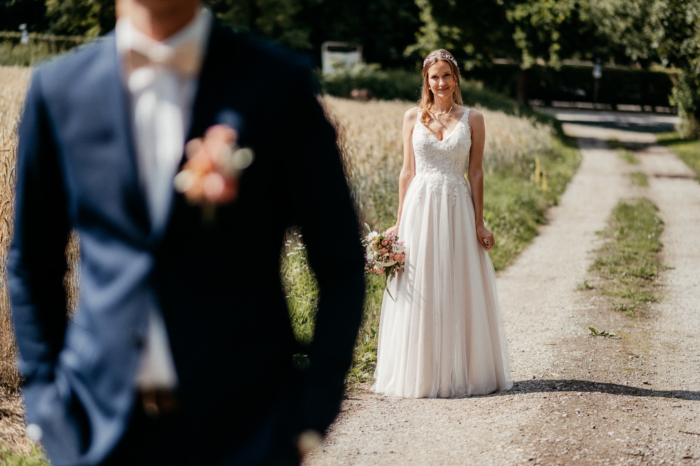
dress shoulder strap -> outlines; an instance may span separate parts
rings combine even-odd
[[[467,108],[465,108],[465,110],[463,114],[462,119],[463,122],[467,128],[471,133],[471,129],[468,121],[470,112],[471,109]]]

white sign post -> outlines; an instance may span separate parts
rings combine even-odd
[[[27,45],[29,44],[29,40],[27,28],[27,24],[25,23],[19,26],[20,31],[21,29],[21,34],[20,43],[23,45]]]
[[[361,63],[362,59],[362,46],[341,42],[324,42],[322,45],[322,68],[323,74],[332,74],[337,66],[351,67]]]

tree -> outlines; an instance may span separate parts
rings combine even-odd
[[[90,37],[96,37],[113,29],[115,24],[115,6],[113,0],[46,0],[46,15],[50,25],[50,29],[53,33],[69,35],[82,35]]]
[[[20,24],[27,24],[27,28],[31,31],[43,31],[46,26],[45,18],[45,7],[44,0],[0,0],[0,30],[4,30],[17,31]]]
[[[700,137],[700,0],[655,0],[651,7],[650,21],[646,30],[652,48],[662,63],[680,68],[682,72],[673,90],[673,99],[678,106],[682,120],[681,131],[687,136]]]
[[[530,68],[537,62],[542,61],[547,65],[558,69],[563,58],[573,57],[591,59],[597,54],[608,53],[601,35],[596,32],[584,0],[474,0],[469,2],[425,0],[415,0],[421,9],[422,26],[417,37],[418,42],[405,50],[408,55],[417,52],[424,54],[436,48],[446,48],[462,58],[467,69],[473,66],[493,66],[494,59],[507,59],[518,64],[521,69],[518,82],[518,99],[523,105],[528,101],[525,92]]]
[[[700,137],[700,0],[591,0],[593,14],[601,26],[601,31],[612,41],[623,47],[629,56],[647,62],[656,61],[664,66],[675,67],[681,70],[673,90],[672,99],[678,106],[682,121],[682,132],[687,136]]]
[[[298,49],[307,49],[311,47],[309,36],[310,32],[307,26],[300,22],[297,17],[303,7],[302,0],[210,0],[209,3],[219,18],[239,29],[247,30],[273,40],[290,47]]]
[[[366,60],[392,66],[406,64],[407,60],[403,55],[404,49],[415,40],[414,34],[420,24],[417,5],[411,0],[357,0],[350,2],[341,2],[334,0],[209,0],[210,5],[219,18],[239,29],[247,30],[298,50],[312,52],[319,58],[321,45],[324,41],[342,41],[363,45],[363,54]]]

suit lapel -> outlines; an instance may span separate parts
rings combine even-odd
[[[97,67],[103,70],[94,88],[98,94],[96,101],[111,111],[104,113],[109,120],[104,122],[105,126],[110,126],[116,133],[115,139],[119,147],[115,153],[119,156],[124,158],[126,172],[123,177],[127,211],[142,232],[147,235],[150,229],[149,218],[144,194],[140,181],[132,130],[129,99],[121,75],[121,64],[117,54],[113,32],[103,40],[102,46],[105,50],[99,55]]]
[[[226,98],[226,105],[232,105],[230,89],[237,87],[237,76],[232,72],[234,68],[236,59],[236,45],[228,31],[216,21],[213,21],[206,53],[201,72],[196,96],[193,107],[190,127],[188,133],[188,140],[202,135],[210,125],[221,123],[235,124],[235,122],[217,121],[218,112],[222,107],[222,98]]]
[[[230,89],[236,88],[238,79],[233,72],[236,54],[235,36],[214,20],[212,26],[192,108],[189,128],[186,132],[186,141],[203,136],[207,128],[215,124],[224,123],[240,130],[242,120],[239,116],[231,107],[236,105],[236,93],[231,94]],[[149,241],[152,245],[159,243],[170,225],[176,206],[184,202],[181,195],[173,190],[167,220],[159,227],[153,228]],[[184,154],[179,167],[182,168],[186,160]],[[227,109],[222,111],[224,107],[224,101]]]

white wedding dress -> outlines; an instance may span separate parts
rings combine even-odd
[[[471,141],[467,109],[455,129],[440,140],[419,121],[415,124],[412,140],[415,157],[416,173],[405,196],[398,236],[407,248],[405,270],[387,283],[392,297],[385,291],[381,312],[378,349],[378,359],[373,390],[383,394],[414,398],[448,398],[490,393],[497,390],[509,390],[512,386],[508,352],[497,297],[494,268],[488,254],[478,242],[475,226],[475,215],[470,189],[464,176],[468,163]]]

